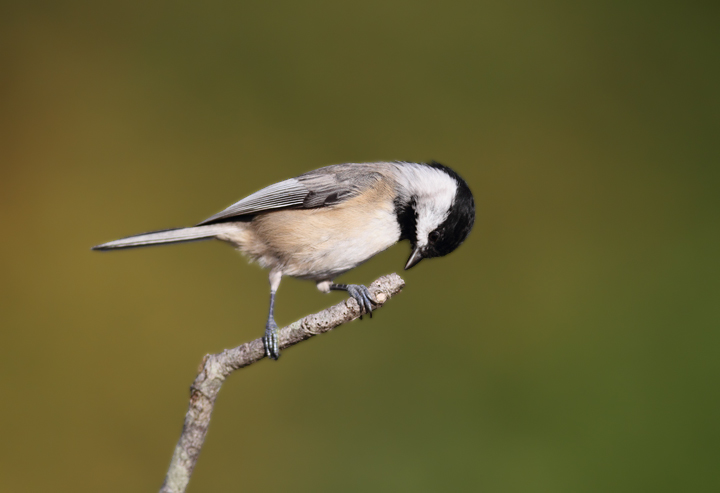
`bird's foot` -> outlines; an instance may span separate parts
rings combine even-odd
[[[280,355],[278,335],[277,331],[278,329],[277,325],[274,320],[270,319],[266,325],[265,334],[262,339],[264,344],[265,356],[276,361]]]
[[[362,314],[366,313],[372,318],[373,305],[377,305],[378,303],[372,296],[367,287],[363,285],[358,285],[350,284],[346,286],[348,294],[355,299],[359,306],[361,311],[360,319],[362,319]]]

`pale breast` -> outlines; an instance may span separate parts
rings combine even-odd
[[[273,257],[285,275],[316,280],[330,279],[353,268],[396,243],[400,237],[400,229],[397,223],[392,200],[393,192],[380,181],[375,187],[362,195],[333,206],[312,209],[283,210],[259,215],[251,222],[250,227],[257,242],[252,248],[253,252],[243,250],[264,264]]]

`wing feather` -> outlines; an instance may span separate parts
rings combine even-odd
[[[306,187],[301,184],[297,179],[293,178],[269,186],[259,191],[254,193],[230,206],[222,211],[210,217],[198,224],[201,225],[208,224],[232,217],[247,215],[270,210],[284,208],[301,206],[309,191]]]
[[[381,177],[380,168],[383,163],[370,163],[366,164],[346,164],[334,165],[314,170],[294,178],[271,185],[241,200],[198,224],[203,225],[219,222],[235,217],[245,216],[284,208],[312,208],[332,206],[354,197],[375,184]]]

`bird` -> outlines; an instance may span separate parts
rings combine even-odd
[[[463,243],[472,229],[475,218],[474,198],[466,181],[450,168],[435,161],[424,163],[401,161],[382,162],[337,164],[319,168],[263,188],[191,227],[155,231],[132,236],[94,246],[93,250],[105,251],[195,241],[215,238],[229,243],[251,260],[269,270],[270,304],[263,340],[265,355],[276,361],[280,356],[277,325],[274,319],[275,296],[283,276],[315,281],[320,292],[345,291],[357,301],[361,314],[371,314],[377,303],[366,286],[357,284],[335,284],[332,279],[358,266],[401,240],[410,241],[411,253],[404,267],[410,269],[424,259],[448,255]]]

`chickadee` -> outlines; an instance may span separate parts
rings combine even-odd
[[[96,245],[93,250],[110,250],[216,238],[230,243],[270,272],[270,309],[263,339],[266,356],[276,360],[279,356],[277,328],[273,315],[275,295],[283,275],[315,281],[319,290],[326,293],[332,290],[347,291],[357,302],[362,312],[370,314],[376,302],[365,285],[333,284],[333,278],[352,269],[401,240],[409,240],[413,249],[404,269],[409,269],[425,258],[443,256],[455,250],[467,237],[474,223],[475,211],[473,196],[467,184],[456,172],[438,163],[379,162],[375,163],[330,165],[266,187],[192,227],[151,232]]]

